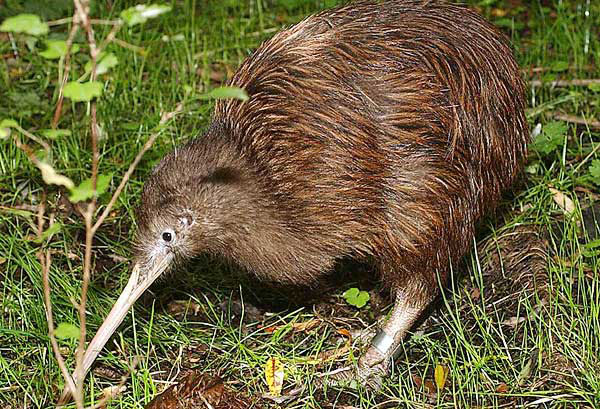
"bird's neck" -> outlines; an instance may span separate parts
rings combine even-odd
[[[251,161],[233,147],[222,143],[218,148],[211,150],[220,160],[205,159],[204,163],[215,163],[207,172],[208,175],[205,182],[206,208],[204,220],[206,224],[208,247],[211,252],[225,257],[264,278],[283,282],[287,276],[296,283],[302,281],[299,276],[311,281],[310,264],[318,265],[317,260],[311,261],[318,253],[296,227],[292,217],[278,201],[278,194]],[[299,272],[298,258],[304,258],[307,262]]]

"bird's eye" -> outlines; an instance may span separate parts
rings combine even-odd
[[[162,239],[166,242],[171,242],[174,238],[175,235],[173,231],[169,230],[167,230],[162,233]]]

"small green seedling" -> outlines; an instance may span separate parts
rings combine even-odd
[[[369,293],[365,291],[361,291],[357,288],[353,287],[345,291],[343,295],[346,300],[349,304],[354,306],[358,308],[362,308],[366,305],[370,298]]]
[[[54,332],[57,338],[62,339],[71,339],[75,340],[79,338],[80,333],[80,329],[76,325],[68,323],[60,323],[57,327]]]
[[[600,160],[596,159],[594,160],[593,160],[590,167],[589,168],[589,174],[590,174],[592,178],[592,182],[597,185],[600,185]]]
[[[563,143],[564,137],[568,129],[568,125],[564,122],[558,121],[554,121],[547,124],[542,128],[542,132],[537,136],[532,146],[533,149],[542,155],[546,155],[556,150]]]

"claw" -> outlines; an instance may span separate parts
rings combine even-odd
[[[385,358],[375,348],[371,347],[361,358],[355,368],[351,366],[340,368],[328,373],[322,374],[319,385],[339,388],[352,387],[356,388],[358,385],[362,385],[373,391],[377,391],[381,389],[384,377],[388,374],[391,361]]]

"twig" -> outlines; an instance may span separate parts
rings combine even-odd
[[[26,136],[30,139],[36,142],[42,146],[46,152],[49,152],[50,148],[50,146],[44,141],[19,126],[14,127],[21,133]]]
[[[92,221],[92,215],[88,213],[90,209],[81,211],[86,223],[86,243],[84,265],[85,272],[85,266],[89,266],[91,262],[91,240],[110,212],[141,159],[147,150],[149,150],[158,136],[160,135],[164,125],[178,114],[183,111],[183,104],[179,103],[174,111],[162,114],[158,127],[159,128],[146,142],[133,161],[124,175],[120,183],[103,212],[97,219],[93,226],[88,226],[88,221]],[[79,385],[83,383],[83,377],[81,373],[83,365],[78,360],[73,374],[77,377]],[[59,401],[59,405],[67,403],[69,396],[66,388]],[[85,311],[84,299],[82,294],[80,308]],[[88,236],[90,241],[88,246]],[[84,283],[86,277],[84,273]]]
[[[134,373],[136,368],[138,364],[138,358],[134,356],[133,362],[129,365],[129,369],[128,373],[122,376],[119,384],[115,387],[112,388],[118,392],[109,394],[105,393],[103,397],[95,404],[88,407],[85,409],[97,409],[104,408],[109,401],[114,398],[116,394],[120,394],[124,390],[124,386],[128,378]]]
[[[535,67],[523,68],[522,71],[524,74],[528,74],[530,75],[542,73],[550,71],[553,71],[553,67],[549,66],[545,67]],[[570,66],[568,67],[568,71],[582,70],[583,71],[591,71],[595,69],[595,66],[590,64],[591,65],[586,65],[582,67]]]
[[[145,54],[146,52],[144,48],[142,47],[137,46],[124,41],[117,38],[116,37],[113,41],[113,42],[124,48],[129,49],[139,54]]]
[[[122,23],[121,22],[117,22],[113,27],[107,36],[98,49],[98,53],[101,53],[108,45],[109,44],[115,40],[115,37],[117,33],[121,28],[122,27]]]
[[[587,127],[596,129],[600,129],[600,121],[594,120],[588,120],[582,117],[574,116],[576,115],[565,114],[555,111],[550,111],[546,114],[556,119],[561,120],[566,122],[573,123],[581,125],[585,125]]]
[[[13,52],[13,57],[16,59],[20,58],[19,57],[18,49],[14,40],[14,38],[11,32],[9,32],[8,35],[11,45],[11,48]]]
[[[54,328],[52,306],[50,296],[49,273],[51,262],[51,256],[49,251],[44,252],[41,247],[37,254],[38,259],[41,264],[44,295],[44,301],[46,309],[46,317],[48,325],[49,335],[53,351],[58,363],[59,367],[68,387],[75,397],[76,387],[70,373],[67,368],[59,348],[54,332]],[[45,191],[38,207],[37,218],[38,222],[37,231],[37,237],[41,239],[43,231],[46,196]],[[54,221],[54,214],[50,215],[49,227],[51,227]],[[78,407],[83,406],[81,402],[77,402]]]
[[[96,25],[114,25],[119,24],[122,22],[119,20],[114,20],[94,19],[90,19],[90,23]],[[47,26],[54,26],[66,24],[73,22],[73,18],[71,17],[66,17],[68,18],[64,18],[46,22]]]
[[[93,216],[95,212],[99,155],[98,148],[98,135],[96,101],[90,102],[91,116],[92,167],[91,180],[93,197],[87,206],[87,210],[82,212],[86,229],[85,247],[81,296],[79,308],[80,332],[79,341],[76,353],[76,367],[73,374],[76,382],[76,393],[82,399],[83,393],[84,376],[82,372],[85,349],[86,329],[86,312],[87,294],[91,277],[91,262],[93,238],[94,234],[93,227]],[[95,40],[94,31],[89,18],[89,0],[74,0],[76,10],[76,14],[87,34],[87,38],[90,51],[91,63],[91,81],[95,80],[96,74],[98,51]]]
[[[52,128],[56,129],[61,116],[64,97],[63,93],[64,87],[68,79],[70,71],[71,63],[70,65],[71,51],[75,35],[79,29],[79,22],[75,14],[71,19],[73,22],[66,44],[67,44],[67,48],[65,58],[64,70],[62,78],[60,83],[58,99],[57,104],[53,118],[52,123]]]
[[[534,87],[548,86],[553,87],[558,87],[581,86],[588,86],[594,84],[600,84],[600,79],[576,79],[572,80],[558,80],[547,82],[549,81],[535,80],[530,80],[529,84]]]

